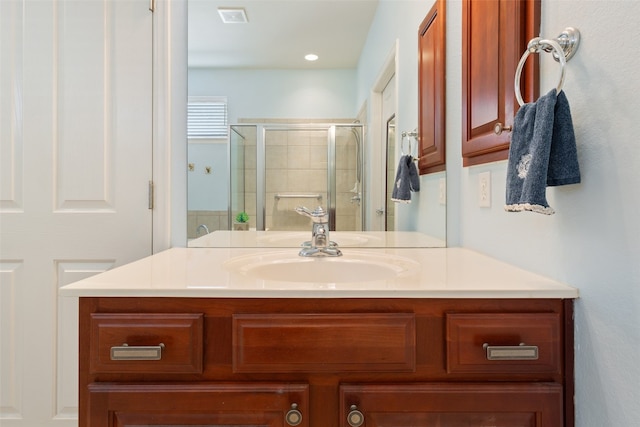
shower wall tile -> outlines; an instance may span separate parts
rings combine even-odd
[[[268,146],[265,151],[266,169],[282,169],[287,167],[288,163],[288,147],[285,145]]]
[[[336,144],[336,169],[347,169],[354,166],[355,163],[349,162],[349,156],[347,147],[343,144]]]
[[[265,184],[266,192],[271,192],[273,193],[291,191],[288,187],[287,180],[287,176],[286,169],[267,169],[265,172],[266,180]]]
[[[256,187],[257,187],[256,176],[257,172],[255,168],[251,169],[245,169],[245,177],[244,186],[245,192],[250,192],[255,194],[257,190]]]
[[[313,145],[309,147],[310,158],[309,163],[309,169],[326,169],[328,165],[327,158],[328,155],[326,146]]]
[[[336,231],[351,231],[356,229],[356,223],[354,215],[336,215]],[[338,240],[337,242],[339,245],[340,243]]]
[[[288,141],[288,135],[287,131],[272,130],[272,131],[267,132],[265,140],[265,146],[280,145],[287,145]]]
[[[327,175],[325,170],[290,170],[287,171],[288,187],[289,191],[296,192],[316,192],[325,193],[327,190]]]
[[[351,190],[356,182],[356,175],[355,170],[351,169],[347,170],[341,169],[336,169],[336,188],[344,190],[342,191],[347,191]]]
[[[197,229],[200,225],[204,225],[208,228],[209,232],[220,230],[228,230],[228,215],[227,211],[197,211],[188,211],[187,216],[187,237],[190,239],[203,236],[203,233],[198,234]]]
[[[351,199],[354,195],[354,193],[338,193],[336,196],[336,212],[340,215],[351,216],[355,217],[359,210],[359,206],[357,202],[352,202]]]
[[[291,169],[293,168],[300,169],[309,169],[310,163],[310,146],[293,146],[289,145],[287,153],[287,167]]]
[[[244,150],[244,163],[245,169],[256,169],[257,164],[256,155],[256,148],[255,143],[251,145],[245,145]]]
[[[255,191],[253,192],[245,192],[245,211],[249,216],[250,220],[249,221],[251,229],[256,226],[256,218],[257,214],[256,203],[256,195]]]
[[[315,132],[311,135],[309,137],[308,143],[311,145],[317,145],[324,146],[326,147],[328,143],[328,137],[326,132],[322,131],[323,132]]]
[[[265,195],[265,211],[267,215],[271,215],[270,214],[275,208],[276,203],[280,202],[275,200],[275,192],[266,192]]]

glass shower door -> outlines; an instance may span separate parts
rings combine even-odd
[[[319,206],[327,209],[328,191],[327,183],[328,149],[328,128],[292,127],[264,127],[264,180],[265,230],[292,231],[306,231],[311,229],[310,219],[295,212],[295,206],[305,206],[312,210]]]
[[[256,161],[256,140],[257,130],[255,125],[232,125],[230,129],[229,151],[230,177],[229,218],[229,229],[233,229],[233,222],[237,214],[241,212],[246,212],[249,217],[249,228],[256,228],[257,211],[256,206],[256,178],[257,174]]]
[[[342,231],[361,231],[363,224],[362,126],[345,124],[297,125],[248,124],[231,126],[229,151],[230,171],[230,223],[239,212],[245,211],[250,217],[250,226],[260,230],[285,231],[307,231],[311,229],[310,218],[297,214],[295,207],[304,206],[311,210],[321,206],[329,212],[330,229]]]
[[[331,193],[330,215],[334,218],[331,229],[341,231],[361,231],[363,227],[363,200],[362,135],[362,125],[335,125],[334,152],[333,169],[333,177],[335,177],[335,184],[330,181]]]

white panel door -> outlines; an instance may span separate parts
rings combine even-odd
[[[152,175],[152,16],[147,0],[0,0],[0,207],[0,424],[4,427],[77,426],[77,299],[57,297],[57,289],[63,285],[151,254],[152,212],[148,206],[148,183]]]

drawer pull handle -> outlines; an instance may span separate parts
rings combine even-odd
[[[156,346],[129,346],[126,342],[121,346],[117,346],[111,347],[110,354],[111,360],[161,360],[162,356],[162,351],[165,347],[163,342]]]
[[[538,360],[538,346],[528,345],[522,343],[517,346],[493,346],[486,343],[483,346],[486,352],[486,356],[487,360]]]
[[[302,414],[298,409],[297,410],[298,406],[296,403],[293,403],[290,410],[286,413],[285,419],[288,425],[293,426],[297,426],[302,423]]]
[[[352,427],[357,427],[361,426],[364,422],[364,415],[362,412],[358,410],[356,405],[351,405],[350,410],[350,411],[347,416],[347,420],[348,424]]]

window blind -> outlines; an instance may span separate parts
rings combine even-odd
[[[187,124],[188,138],[227,138],[228,133],[227,128],[227,103],[226,98],[214,97],[189,97],[188,102],[188,111]]]

